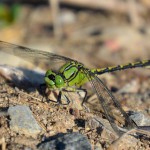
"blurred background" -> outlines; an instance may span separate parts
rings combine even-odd
[[[81,61],[89,67],[94,67],[98,68],[110,65],[114,65],[121,64],[138,60],[150,58],[150,19],[149,15],[150,11],[150,0],[108,0],[106,1],[100,0],[32,0],[0,0],[0,40],[37,49],[49,51],[62,55],[64,55]]]

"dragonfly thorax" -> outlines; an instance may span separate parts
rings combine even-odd
[[[67,86],[74,86],[78,87],[82,86],[86,81],[87,83],[87,78],[83,70],[83,64],[80,63],[75,61],[70,61],[72,62],[69,62],[64,65],[60,68],[60,74],[64,77],[67,84]]]

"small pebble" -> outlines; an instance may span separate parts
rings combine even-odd
[[[135,123],[139,126],[150,126],[150,117],[148,116],[147,116],[141,112],[133,112],[133,114],[129,116],[135,121]]]

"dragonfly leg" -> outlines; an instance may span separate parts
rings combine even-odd
[[[85,95],[82,101],[81,105],[82,107],[85,101],[86,103],[87,95],[88,93],[86,89],[82,89],[81,87],[79,88],[69,88],[66,90],[63,91],[74,92],[78,92],[78,93],[82,91],[86,92],[85,93]]]
[[[46,100],[49,101],[56,102],[54,101],[53,101],[48,98],[46,92],[45,94],[46,87],[47,87],[45,83],[41,84],[40,83],[40,88],[39,86],[41,94],[45,97],[46,97]],[[63,92],[62,94],[62,91],[59,91],[58,98],[57,97],[57,102],[56,103],[63,105],[68,105],[70,103],[69,99],[65,96],[67,100],[67,103],[65,104],[63,104],[61,100]]]
[[[85,95],[82,101],[81,105],[83,106],[84,102],[86,102],[87,98],[87,94],[88,94],[86,89],[83,89],[81,90],[85,92]]]
[[[70,101],[66,95],[64,94],[65,97],[67,101],[67,103],[63,104],[61,100],[63,92],[64,91],[59,91],[58,97],[57,100],[58,104],[65,105],[69,105]]]
[[[83,100],[85,103],[85,101],[87,97],[87,93],[86,89],[78,88],[72,88],[68,87],[70,88],[65,89],[64,88],[62,92],[77,92]],[[84,100],[79,93],[80,92],[82,91],[83,92],[84,91],[85,93]],[[67,104],[71,103],[70,102],[69,98],[64,94],[65,97],[67,101]],[[84,103],[82,102],[81,106],[84,106],[82,104]],[[71,99],[71,101],[72,101],[72,100]]]
[[[64,105],[69,105],[70,101],[68,97],[65,95],[64,95],[67,101],[68,102]]]
[[[85,95],[82,101],[81,106],[85,108],[87,111],[88,112],[90,112],[88,107],[85,105],[84,104],[87,100],[87,95],[88,93],[86,89],[79,88],[78,90],[77,88],[78,92],[83,91],[85,92]]]
[[[62,92],[60,90],[57,98],[57,102],[58,104],[62,104],[61,100],[62,94]]]

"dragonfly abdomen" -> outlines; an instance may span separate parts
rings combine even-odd
[[[143,60],[145,61],[140,61],[133,63],[127,63],[129,64],[115,66],[109,67],[98,69],[92,69],[92,72],[99,75],[105,73],[117,71],[119,71],[132,68],[143,67],[150,66],[150,60]]]

